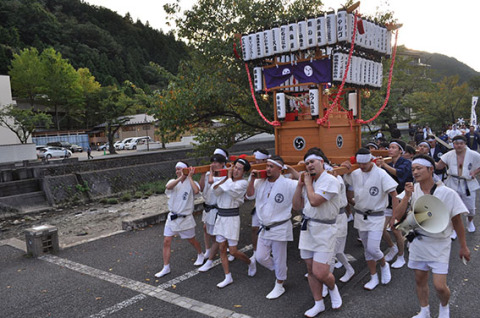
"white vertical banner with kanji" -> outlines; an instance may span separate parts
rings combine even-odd
[[[470,125],[474,126],[475,128],[477,125],[477,117],[475,109],[478,101],[478,96],[472,96],[472,103],[471,114]]]

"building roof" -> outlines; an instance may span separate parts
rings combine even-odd
[[[122,116],[117,119],[131,118],[130,119],[130,120],[124,123],[122,126],[134,125],[145,124],[150,124],[156,122],[156,119],[152,116],[144,113],[142,114],[130,115],[126,116]],[[105,127],[107,123],[102,123],[102,124],[95,126],[94,129],[97,128]]]

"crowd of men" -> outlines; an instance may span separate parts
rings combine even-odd
[[[364,290],[374,290],[379,283],[388,284],[392,278],[390,267],[400,268],[405,265],[414,270],[420,310],[414,317],[419,318],[431,317],[428,302],[428,277],[431,270],[434,287],[440,300],[439,317],[449,317],[449,303],[450,291],[446,283],[452,239],[459,239],[461,259],[470,260],[470,252],[466,244],[466,235],[461,215],[467,214],[467,232],[474,232],[475,198],[476,191],[480,186],[476,178],[480,171],[480,154],[467,147],[470,136],[459,134],[450,138],[454,149],[450,151],[433,135],[429,133],[414,148],[398,138],[388,142],[380,138],[360,149],[355,156],[359,169],[353,169],[350,160],[340,164],[349,171],[341,177],[327,172],[334,169],[322,149],[314,147],[308,150],[303,159],[306,171],[300,172],[285,164],[281,156],[271,155],[264,149],[254,150],[255,162],[249,162],[244,158],[238,158],[228,167],[228,152],[218,147],[211,157],[210,170],[202,175],[199,183],[193,180],[194,168],[181,161],[176,164],[176,178],[169,181],[166,186],[169,210],[164,230],[163,269],[154,276],[162,277],[170,273],[170,254],[172,237],[176,235],[192,244],[198,254],[194,264],[201,273],[213,269],[213,260],[219,252],[225,279],[217,284],[217,288],[224,288],[234,283],[228,260],[236,258],[245,263],[249,276],[255,276],[257,262],[276,274],[273,289],[266,295],[266,299],[276,299],[286,292],[283,285],[287,277],[287,243],[293,239],[292,211],[302,214],[302,218],[298,249],[306,265],[308,283],[315,304],[303,314],[308,317],[314,317],[325,310],[324,298],[329,294],[332,308],[337,309],[342,306],[342,299],[333,274],[335,259],[345,267],[345,273],[339,280],[347,283],[355,273],[344,253],[349,218],[353,219],[355,228],[363,245],[365,258],[371,279],[364,285]],[[449,219],[448,225],[439,233],[431,233],[422,229],[416,229],[409,234],[409,258],[405,256],[406,244],[403,233],[395,227],[397,221],[404,219],[409,209],[421,197],[428,194],[437,197],[444,203]],[[240,207],[245,200],[255,200],[255,207],[252,213],[252,240],[254,252],[251,258],[237,248],[240,232]],[[202,252],[201,246],[195,237],[195,221],[193,217],[193,198],[200,192],[205,200],[202,218],[206,252]],[[371,156],[372,150],[387,149],[391,162]],[[256,163],[266,163],[265,176],[250,166]],[[386,254],[379,248],[383,238],[389,247]],[[226,171],[225,176],[216,176],[214,172],[220,169]],[[182,171],[189,169],[188,175]],[[379,265],[380,275],[376,272]]]

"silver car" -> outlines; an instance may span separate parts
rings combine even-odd
[[[53,158],[67,158],[71,157],[72,153],[71,151],[65,148],[50,146],[40,149],[40,150],[37,157],[42,158],[50,159]]]

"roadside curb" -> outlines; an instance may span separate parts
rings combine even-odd
[[[144,216],[137,218],[129,219],[122,221],[122,229],[126,231],[131,231],[147,227],[153,225],[161,223],[166,221],[167,215],[170,211],[163,211],[158,213]],[[194,205],[194,209],[193,213],[195,214],[203,211],[203,199],[202,202],[199,202]]]

